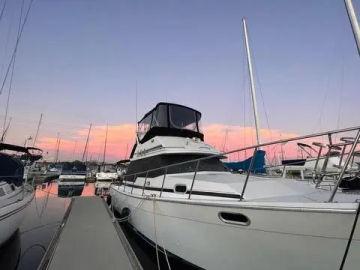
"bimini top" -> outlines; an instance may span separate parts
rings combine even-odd
[[[168,136],[187,137],[191,138],[195,137],[203,140],[204,136],[200,131],[200,125],[201,113],[198,111],[182,105],[161,102],[159,103],[141,119],[138,123],[137,135],[140,142],[142,143],[156,136]]]

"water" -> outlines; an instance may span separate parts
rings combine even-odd
[[[19,229],[11,239],[0,248],[0,270],[15,269],[22,270],[37,269],[38,266],[53,236],[57,230],[70,203],[70,198],[59,198],[57,195],[58,189],[56,181],[47,185],[37,186],[35,197],[28,208],[24,219]],[[84,188],[81,196],[93,196],[94,192],[94,188],[93,184],[87,184]]]
[[[64,198],[58,197],[58,187],[56,181],[46,185],[41,185],[37,186],[35,196],[30,206],[28,207],[26,215],[20,228],[0,249],[0,270],[10,270],[14,269],[21,270],[30,270],[37,269],[49,244],[62,221],[64,215],[70,203],[71,198]],[[121,225],[140,262],[145,270],[157,269],[156,253],[154,248],[133,232],[133,231],[128,225]],[[183,261],[170,256],[169,260],[172,269],[196,269],[190,266]],[[84,186],[81,196],[94,196],[94,184],[89,183]],[[160,254],[160,259],[161,269],[168,269],[165,257]]]

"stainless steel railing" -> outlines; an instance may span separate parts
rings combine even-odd
[[[319,176],[316,185],[317,188],[326,175],[326,168],[332,149],[336,148],[341,150],[339,166],[340,170],[330,197],[328,202],[332,202],[341,183],[351,161],[354,162],[354,154],[359,142],[360,136],[360,126],[334,130],[333,130],[285,139],[278,140],[245,147],[226,152],[203,157],[156,168],[131,174],[126,174],[120,177],[121,183],[124,187],[124,192],[127,185],[129,186],[127,179],[132,178],[134,183],[137,177],[145,175],[144,183],[142,189],[142,195],[144,195],[145,186],[150,173],[158,171],[164,171],[161,188],[160,189],[160,197],[162,196],[167,175],[169,174],[169,168],[186,165],[187,164],[196,164],[191,183],[190,189],[188,192],[188,199],[190,199],[193,192],[194,185],[199,168],[202,161],[216,158],[220,158],[235,153],[250,150],[254,151],[251,159],[249,168],[246,172],[246,176],[240,198],[242,200],[246,191],[246,188],[248,184],[254,164],[255,153],[261,148],[278,144],[282,144],[290,142],[298,141],[320,137],[327,136],[328,144],[313,143],[314,145],[319,147],[318,153],[313,171],[317,174],[317,168],[321,159],[324,159],[324,163]],[[333,135],[351,132],[356,132],[355,138],[345,137],[341,139],[342,143],[334,143]],[[328,151],[325,156],[321,156],[321,155],[325,147]],[[351,145],[350,151],[346,153],[346,148]],[[343,166],[340,165],[346,156],[346,158]],[[134,184],[132,185],[131,194],[133,193]]]

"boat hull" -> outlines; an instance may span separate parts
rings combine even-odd
[[[302,209],[270,208],[266,209],[258,207],[243,207],[241,203],[233,204],[216,204],[203,201],[166,199],[133,195],[118,188],[111,187],[110,192],[114,209],[121,213],[127,207],[130,211],[129,223],[144,236],[179,257],[193,264],[206,269],[339,269],[354,221],[355,211],[342,212],[333,210],[322,210],[310,211]],[[345,269],[356,269],[360,263],[360,229],[358,224],[351,243]],[[250,222],[246,225],[227,223],[219,218],[219,212],[240,213],[248,217]],[[155,227],[157,237],[155,239]]]
[[[28,206],[31,202],[34,196],[34,192],[26,192],[23,199],[4,207],[0,208],[0,245],[7,241],[15,232],[19,227],[25,215]]]

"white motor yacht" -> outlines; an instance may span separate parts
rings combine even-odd
[[[110,164],[105,164],[107,165],[102,165],[100,169],[100,172],[96,173],[95,192],[96,195],[105,195],[108,193],[110,185],[113,182],[118,178],[118,174],[114,165]]]
[[[338,269],[343,266],[347,269],[358,269],[360,262],[360,222],[358,222],[360,194],[343,192],[338,187],[339,182],[333,182],[330,188],[318,188],[311,182],[279,178],[229,173],[221,161],[222,154],[204,141],[204,137],[199,128],[201,113],[193,109],[180,105],[168,103],[159,103],[156,107],[146,114],[138,124],[137,141],[131,154],[129,166],[122,182],[110,186],[111,203],[114,209],[122,215],[128,217],[128,224],[147,241],[175,256],[179,257],[196,266],[207,269]],[[356,142],[360,136],[358,130]]]
[[[58,181],[58,195],[63,197],[72,196],[77,196],[81,195],[85,184],[86,176],[87,172],[86,171],[86,167],[83,163],[79,162],[64,162]]]

